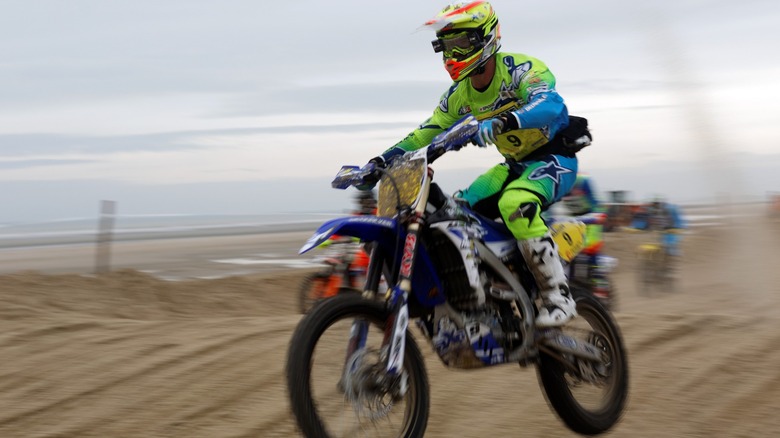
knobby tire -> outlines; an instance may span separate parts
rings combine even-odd
[[[334,297],[321,302],[302,318],[291,339],[288,352],[286,369],[287,385],[292,410],[298,426],[304,436],[322,438],[329,436],[312,397],[311,377],[313,353],[319,339],[328,328],[339,320],[352,319],[358,317],[367,319],[370,323],[384,325],[388,315],[383,302],[368,300],[357,294],[340,294]],[[422,355],[411,334],[407,331],[404,368],[409,375],[408,405],[401,436],[407,438],[422,437],[426,429],[430,406],[429,385]],[[346,349],[347,341],[346,337],[343,343]]]
[[[612,348],[613,372],[617,373],[613,387],[603,408],[598,410],[590,410],[582,406],[573,395],[566,377],[566,367],[555,358],[545,353],[541,353],[537,371],[541,386],[551,408],[572,431],[586,435],[596,435],[607,431],[618,422],[624,410],[628,395],[629,382],[627,357],[619,328],[611,315],[595,297],[585,294],[575,296],[579,318],[587,316],[594,317],[603,328]]]

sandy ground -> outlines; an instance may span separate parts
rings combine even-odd
[[[89,276],[93,255],[88,249],[42,248],[2,252],[4,275],[0,276],[0,437],[278,437],[297,436],[286,398],[283,369],[289,337],[300,316],[295,310],[295,290],[305,270],[264,264],[250,275],[208,280],[164,281],[129,267],[192,278],[197,271],[214,269],[209,260],[261,253],[292,257],[306,234],[134,242],[115,254],[117,270],[109,275]],[[622,232],[608,234],[607,252],[621,259],[615,275],[620,300],[615,315],[624,332],[631,370],[630,399],[623,420],[607,435],[618,437],[780,437],[780,265],[775,254],[780,245],[780,225],[757,215],[735,219],[716,227],[702,227],[686,236],[679,288],[675,292],[661,291],[648,296],[637,294],[633,269],[635,246],[642,237]],[[424,344],[432,400],[429,437],[476,437],[499,436],[560,437],[573,436],[547,407],[532,370],[509,365],[474,371],[447,370]]]

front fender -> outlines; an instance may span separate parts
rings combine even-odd
[[[351,216],[334,219],[326,222],[318,228],[299,251],[299,254],[303,254],[327,241],[333,235],[358,237],[361,241],[376,241],[383,245],[394,243],[396,238],[397,226],[397,220],[375,216],[366,215],[364,216]]]

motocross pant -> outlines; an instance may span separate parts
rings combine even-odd
[[[665,232],[662,237],[662,241],[667,255],[674,256],[679,256],[681,252],[679,248],[680,236],[679,234],[669,232]]]
[[[548,229],[540,214],[550,206],[564,197],[572,188],[576,179],[578,164],[577,158],[559,155],[548,155],[538,159],[518,162],[508,161],[495,166],[479,177],[466,189],[459,196],[465,200],[479,213],[494,219],[501,218],[517,240],[542,237],[547,233]]]

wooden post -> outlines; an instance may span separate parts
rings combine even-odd
[[[96,257],[95,274],[101,274],[110,272],[110,265],[111,245],[115,214],[115,209],[116,205],[115,201],[102,200],[100,203],[100,212],[99,227],[97,236],[96,251]]]

